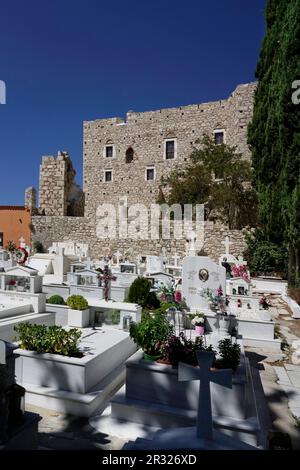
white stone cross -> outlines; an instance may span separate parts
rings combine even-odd
[[[181,259],[177,252],[176,252],[173,257],[174,261],[174,265],[175,267],[179,266],[179,263],[178,263],[180,260]]]
[[[116,258],[116,266],[119,266],[120,264],[120,260],[122,256],[122,254],[118,249],[116,253],[114,253],[114,255]]]
[[[232,369],[214,370],[211,369],[214,358],[214,353],[209,351],[197,351],[196,354],[200,369],[184,363],[179,363],[178,372],[178,381],[185,381],[200,380],[199,391],[197,421],[196,429],[198,438],[213,440],[213,427],[211,402],[210,381],[228,388],[232,388]]]
[[[25,248],[26,246],[25,240],[22,236],[19,240],[19,245],[21,248]]]
[[[86,268],[89,270],[91,270],[92,262],[90,257],[88,257],[86,261]]]
[[[231,243],[228,236],[226,236],[225,239],[225,241],[221,242],[225,247],[225,254],[229,255],[230,253],[229,248],[230,250],[230,244],[231,246],[232,242]]]
[[[6,347],[5,342],[0,340],[0,364],[6,364]]]

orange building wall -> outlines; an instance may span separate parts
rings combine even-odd
[[[3,247],[7,246],[8,241],[12,240],[18,248],[20,238],[23,237],[27,245],[30,245],[31,241],[31,214],[29,210],[24,207],[20,206],[0,206],[0,234],[3,233]]]

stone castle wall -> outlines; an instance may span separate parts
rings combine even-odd
[[[168,175],[174,168],[186,166],[191,153],[195,147],[195,142],[205,134],[213,137],[215,130],[220,129],[225,130],[225,143],[235,146],[244,158],[250,159],[250,153],[247,143],[247,126],[251,119],[253,110],[253,98],[255,87],[255,83],[238,86],[227,100],[140,113],[128,111],[126,121],[119,118],[105,119],[84,122],[84,147],[83,164],[84,170],[85,216],[94,217],[98,204],[109,203],[117,204],[120,197],[127,197],[128,205],[139,202],[147,205],[156,202],[162,177]],[[170,161],[165,159],[164,149],[166,139],[176,139],[176,157]],[[155,167],[155,181],[145,181],[146,167]],[[113,182],[104,182],[104,170],[112,170]],[[114,148],[113,157],[105,157],[105,145],[112,145]],[[131,163],[126,163],[126,153],[131,147],[133,151],[133,159]]]
[[[32,220],[35,230],[33,239],[41,241],[45,248],[49,248],[53,242],[63,242],[86,243],[89,245],[90,257],[95,258],[102,257],[110,251],[115,252],[118,250],[123,254],[132,252],[133,257],[149,254],[158,255],[163,247],[165,247],[167,255],[174,255],[176,252],[182,256],[186,253],[186,241],[184,238],[180,240],[171,239],[167,240],[145,240],[119,239],[112,240],[108,238],[99,241],[96,235],[96,227],[88,218],[84,217],[33,216]],[[229,230],[227,227],[217,223],[207,222],[205,224],[203,251],[214,260],[218,261],[219,256],[224,253],[224,246],[222,243],[227,235],[231,240],[230,253],[236,256],[243,255],[246,248],[245,238],[240,230]]]
[[[91,256],[98,257],[106,253],[109,249],[124,252],[130,248],[137,253],[158,254],[163,245],[169,254],[179,253],[185,254],[186,240],[132,240],[128,239],[100,240],[96,236],[97,208],[102,204],[112,203],[117,210],[122,198],[129,208],[131,204],[141,203],[147,206],[156,202],[159,192],[161,178],[177,167],[182,168],[188,164],[190,155],[196,145],[197,140],[207,134],[212,137],[217,129],[224,131],[225,143],[236,147],[244,159],[250,159],[251,155],[247,143],[247,127],[252,117],[255,83],[238,86],[228,99],[214,102],[146,112],[128,112],[125,121],[119,118],[103,119],[83,122],[83,167],[84,173],[83,192],[74,180],[76,173],[67,152],[59,152],[57,157],[50,156],[44,157],[40,169],[39,208],[39,216],[33,216],[34,239],[39,240],[47,247],[57,241],[71,241],[89,244]],[[241,255],[245,248],[244,236],[238,231],[230,231],[218,224],[206,223],[204,250],[215,260],[225,250],[221,242],[227,234],[234,243],[230,249],[234,255]],[[165,159],[165,143],[167,139],[175,139],[175,158],[170,160]],[[147,167],[155,167],[155,181],[146,181],[145,176]],[[104,170],[112,170],[112,182],[104,182]],[[105,157],[106,145],[114,147],[112,157]],[[131,152],[131,159],[126,159],[129,148]]]
[[[45,215],[56,216],[83,216],[84,212],[84,199],[83,192],[74,180],[76,173],[69,155],[65,152],[59,152],[57,157],[51,156],[43,156],[40,168],[39,193],[39,212]]]

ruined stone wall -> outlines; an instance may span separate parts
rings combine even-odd
[[[83,216],[84,212],[84,199],[82,190],[74,181],[76,173],[73,167],[72,162],[69,156],[66,152],[58,152],[57,157],[51,156],[43,156],[40,168],[39,195],[39,211],[45,215],[56,216]]]
[[[247,126],[252,117],[255,83],[239,85],[227,100],[140,113],[128,111],[126,121],[119,118],[105,119],[84,122],[84,148],[83,163],[84,169],[85,215],[90,218],[95,217],[96,210],[99,204],[106,203],[117,204],[120,197],[126,196],[129,205],[138,202],[147,205],[156,202],[159,191],[161,177],[167,175],[177,167],[184,167],[188,161],[196,140],[207,134],[213,137],[215,130],[220,129],[225,130],[225,143],[235,145],[244,158],[250,159],[250,153],[247,143]],[[176,157],[172,160],[166,160],[164,150],[166,139],[176,139]],[[148,166],[155,166],[155,181],[145,181],[145,171]],[[112,170],[113,182],[104,182],[104,170]],[[112,157],[105,157],[105,145],[112,145],[114,149]],[[130,147],[133,151],[133,159],[130,163],[126,163],[126,153]]]
[[[87,217],[66,217],[36,216],[31,218],[34,229],[33,240],[41,241],[46,248],[50,247],[53,242],[67,242],[86,243],[89,245],[90,255],[93,258],[100,258],[109,251],[115,252],[118,250],[123,254],[133,252],[134,256],[152,254],[157,256],[160,252],[162,247],[165,247],[168,256],[177,253],[183,256],[186,251],[186,242],[184,238],[180,240],[171,239],[169,240],[153,240],[109,239],[99,240],[96,235],[96,231],[95,224],[90,221]],[[218,261],[219,256],[224,253],[224,246],[222,243],[227,235],[231,240],[230,252],[236,256],[242,255],[246,248],[246,245],[242,231],[236,230],[229,230],[227,227],[217,223],[210,222],[206,222],[205,226],[203,251],[214,260]]]

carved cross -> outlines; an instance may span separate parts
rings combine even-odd
[[[105,301],[111,300],[110,299],[111,281],[117,279],[117,277],[112,275],[111,273],[108,265],[105,265],[103,272],[103,273],[98,275],[98,277],[102,283],[103,280],[104,284],[104,297]]]
[[[213,438],[213,432],[212,409],[211,404],[210,381],[228,388],[232,388],[232,369],[214,370],[211,369],[214,358],[214,353],[207,351],[198,351],[196,352],[199,368],[183,363],[179,363],[178,372],[178,381],[185,381],[200,380],[199,389],[198,409],[197,418],[197,423],[196,427],[197,431],[197,437],[200,438],[212,440]]]
[[[221,242],[225,247],[225,254],[229,255],[230,253],[229,248],[230,250],[230,244],[231,246],[232,242],[231,243],[228,236],[226,236],[225,239],[225,241]]]

